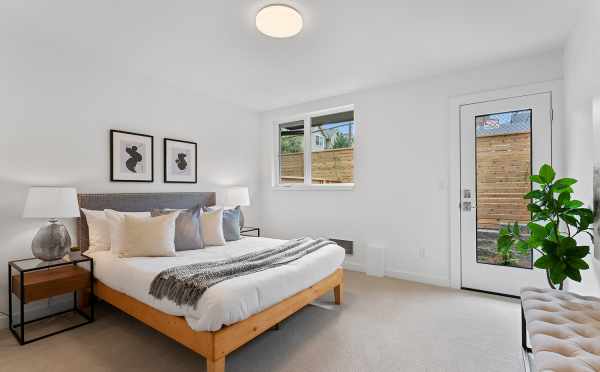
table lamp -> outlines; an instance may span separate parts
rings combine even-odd
[[[59,222],[58,218],[75,218],[80,216],[77,198],[76,188],[47,187],[31,187],[28,192],[23,215],[24,218],[44,218],[48,219],[48,224],[39,229],[34,238],[31,246],[34,257],[46,261],[50,261],[59,259],[65,256],[69,251],[71,247],[71,239],[65,226]]]
[[[250,201],[248,187],[231,187],[226,190],[223,202],[224,206],[234,206],[232,207],[241,206],[250,206]],[[240,207],[240,227],[244,227],[244,217]]]

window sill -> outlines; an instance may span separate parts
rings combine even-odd
[[[273,186],[273,190],[280,191],[352,191],[356,185],[354,183],[350,183],[346,184],[310,185],[301,184],[287,185],[279,185]]]

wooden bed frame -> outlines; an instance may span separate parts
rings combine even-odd
[[[191,330],[184,317],[169,315],[111,288],[98,280],[94,282],[94,295],[203,356],[207,359],[207,372],[225,372],[225,357],[235,350],[301,309],[330,290],[334,289],[335,303],[340,305],[343,300],[343,272],[340,267],[332,274],[306,289],[244,320],[222,328],[215,332]],[[180,193],[78,194],[79,207],[94,210],[114,209],[119,211],[140,212],[158,208],[186,209],[198,206],[213,206],[216,202],[216,194],[212,192],[186,192]],[[89,246],[89,233],[85,214],[82,210],[78,221],[78,239],[81,250],[85,252]],[[80,300],[85,301],[81,295]]]
[[[207,372],[224,372],[226,356],[264,332],[268,330],[323,295],[328,291],[334,289],[335,304],[340,305],[343,300],[343,271],[340,267],[332,274],[310,287],[248,318],[213,332],[207,331],[194,331],[188,325],[184,317],[166,314],[127,295],[115,290],[96,280],[94,288],[95,296],[107,302],[158,331],[205,357],[207,361]]]

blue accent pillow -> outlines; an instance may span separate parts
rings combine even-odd
[[[223,230],[224,236],[226,241],[235,241],[241,239],[240,228],[240,208],[239,206],[233,209],[225,209],[223,212]]]

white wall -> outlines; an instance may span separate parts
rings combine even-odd
[[[239,184],[250,186],[254,205],[246,210],[249,225],[257,223],[258,147],[258,114],[224,102],[220,102],[149,78],[81,58],[75,53],[58,50],[47,50],[37,44],[28,49],[23,40],[23,45],[12,49],[0,51],[0,127],[0,235],[2,242],[0,251],[0,311],[7,312],[7,260],[31,256],[30,245],[33,236],[44,220],[23,220],[21,216],[27,190],[30,185],[74,185],[81,192],[219,191],[225,186]],[[109,132],[110,128],[127,130],[154,135],[155,182],[150,184],[109,182]],[[162,183],[162,137],[178,138],[198,142],[198,184],[184,185]]]
[[[448,204],[449,150],[449,107],[450,97],[562,78],[562,52],[556,52],[532,58],[502,63],[497,65],[369,90],[272,111],[263,115],[261,136],[262,146],[261,221],[265,234],[284,238],[305,235],[336,237],[357,241],[356,255],[348,260],[350,268],[363,269],[367,245],[374,244],[385,246],[385,267],[387,275],[444,285],[448,285],[449,269],[449,217]],[[272,134],[272,122],[288,116],[347,104],[354,104],[357,124],[357,143],[355,151],[355,174],[356,186],[353,191],[283,191],[271,189],[273,139]],[[419,255],[420,248],[425,250],[425,258]]]
[[[579,183],[574,186],[578,198],[591,206],[592,202],[593,182],[593,163],[594,149],[592,119],[593,99],[600,96],[600,2],[592,1],[589,10],[585,12],[568,39],[564,54],[565,88],[566,149],[565,153],[567,172],[569,176],[579,179]],[[593,264],[596,269],[584,272],[582,283],[571,283],[571,289],[579,292],[596,295],[600,295],[600,275],[599,264],[596,260]],[[585,244],[590,244],[589,240],[585,240]]]

